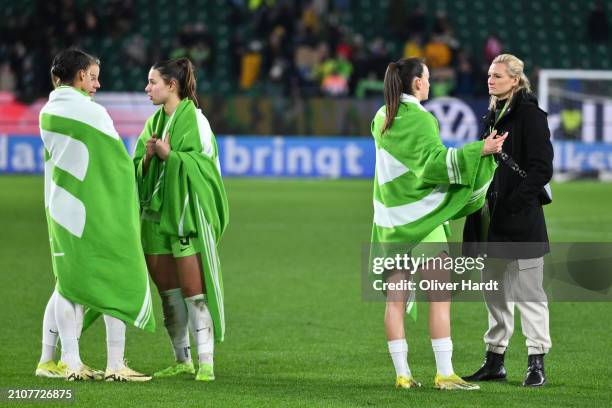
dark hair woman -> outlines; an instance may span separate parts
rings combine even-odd
[[[378,110],[371,125],[376,147],[376,177],[374,185],[374,222],[372,236],[372,244],[401,243],[410,247],[415,256],[428,252],[441,259],[448,255],[447,238],[444,226],[449,220],[464,216],[483,204],[486,187],[491,178],[495,166],[492,154],[500,151],[505,136],[497,138],[494,132],[485,140],[467,144],[461,148],[447,148],[441,142],[436,119],[420,103],[429,97],[429,70],[421,59],[409,58],[390,63],[385,74],[384,85],[385,105]],[[463,380],[454,373],[451,360],[452,344],[450,333],[450,303],[448,294],[430,292],[429,327],[437,368],[434,384],[436,388],[469,390],[479,388]],[[407,345],[404,329],[404,310],[410,309],[409,291],[403,290],[386,290],[385,326],[389,349],[396,371],[398,388],[410,388],[420,385],[412,378],[407,361]],[[384,271],[386,283],[397,283],[410,275],[398,267]],[[429,268],[421,271],[422,278],[449,281],[448,271]]]
[[[154,330],[150,292],[144,256],[134,253],[141,246],[138,238],[139,220],[134,187],[135,179],[131,160],[105,108],[93,101],[92,97],[100,86],[98,78],[100,61],[79,50],[69,49],[61,52],[54,58],[51,70],[51,78],[55,89],[40,114],[40,128],[45,150],[45,202],[56,287],[45,311],[43,326],[43,352],[35,375],[47,377],[63,376],[70,380],[87,380],[104,378],[108,381],[148,381],[153,377],[136,372],[125,365],[124,358],[126,322],[143,329]],[[81,362],[79,348],[79,339],[83,326],[87,326],[98,314],[103,314],[107,333],[107,367],[104,373],[90,368]],[[61,340],[62,354],[61,361],[56,364],[53,357],[57,331]]]
[[[71,86],[77,89],[81,89],[92,97],[100,86],[99,80],[100,66],[100,60],[82,51],[75,49],[67,49],[59,53],[54,57],[50,71],[52,83],[55,89],[61,86]]]
[[[228,222],[228,205],[220,170],[216,140],[207,120],[198,106],[195,77],[192,63],[186,58],[157,62],[150,70],[145,91],[155,105],[162,105],[155,114],[148,119],[138,141],[134,157],[142,209],[142,244],[148,268],[161,296],[164,313],[164,321],[175,352],[176,364],[156,373],[159,378],[184,373],[195,373],[190,352],[188,326],[196,342],[199,365],[195,380],[208,381],[214,380],[213,360],[214,342],[223,340],[225,327],[223,301],[223,285],[217,247],[220,238]]]

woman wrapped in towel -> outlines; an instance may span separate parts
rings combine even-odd
[[[152,377],[134,371],[125,365],[124,356],[126,323],[152,332],[155,326],[145,260],[138,252],[140,244],[138,201],[132,164],[129,156],[106,110],[91,99],[98,87],[99,61],[82,51],[70,49],[61,52],[54,58],[51,73],[55,89],[40,114],[40,128],[45,150],[45,204],[56,287],[46,308],[43,325],[43,353],[35,375],[47,377],[65,376],[69,380],[87,380],[104,377],[107,381],[147,381]],[[100,314],[104,315],[107,340],[107,366],[105,374],[89,368],[81,362],[78,342],[83,326],[87,327]],[[58,331],[63,352],[60,362],[55,364],[53,354]]]
[[[225,329],[223,285],[217,245],[228,222],[228,205],[219,165],[217,143],[207,120],[197,107],[196,84],[192,63],[187,58],[158,62],[150,69],[146,93],[155,105],[163,105],[147,121],[137,143],[134,160],[141,204],[142,244],[148,268],[161,296],[164,315],[164,322],[174,349],[176,364],[153,374],[160,378],[184,373],[195,374],[196,380],[214,381],[213,359],[214,341],[223,342]],[[199,366],[197,374],[190,356],[189,326],[197,346]]]
[[[429,71],[423,61],[415,57],[389,63],[384,80],[385,105],[378,110],[372,123],[372,131],[376,147],[376,175],[374,185],[374,216],[372,244],[408,244],[417,257],[416,245],[420,243],[437,243],[436,255],[443,258],[448,255],[447,240],[444,224],[449,220],[467,215],[483,205],[487,186],[491,180],[496,165],[491,154],[499,152],[506,135],[498,137],[493,133],[483,141],[469,143],[458,149],[445,147],[441,141],[436,119],[419,103],[429,96]],[[478,389],[477,385],[467,383],[454,373],[452,362],[452,343],[450,335],[450,302],[448,294],[438,291],[429,295],[429,328],[437,369],[434,384],[435,388],[469,390]],[[410,294],[403,290],[388,290],[384,321],[389,350],[396,372],[396,388],[411,388],[421,386],[412,378],[407,359],[408,349],[404,329],[404,311]],[[449,281],[449,271],[428,268],[428,279],[433,277],[440,281]],[[397,282],[407,271],[396,269],[385,271],[386,282]]]

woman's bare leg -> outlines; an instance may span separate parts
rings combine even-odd
[[[148,270],[157,288],[160,293],[172,289],[180,288],[176,263],[171,254],[164,254],[160,255],[145,255],[145,258]]]
[[[178,274],[178,279],[185,298],[187,298],[206,293],[205,289],[205,285],[202,280],[201,264],[199,255],[191,255],[191,256],[175,258]]]
[[[388,341],[396,340],[405,338],[404,323],[404,319],[406,304],[409,295],[409,291],[397,290],[389,290],[386,295],[387,297],[384,320],[386,336]],[[386,280],[387,283],[398,283],[405,279],[409,279],[409,274],[402,271],[393,271]]]
[[[429,303],[429,327],[430,337],[433,339],[445,338],[450,337],[451,333],[450,308],[451,304],[451,294],[449,291],[436,289],[427,292]],[[429,262],[428,268],[419,270],[422,279],[426,279],[431,281],[435,281],[442,284],[450,282],[450,271],[437,267],[444,264],[444,260],[449,256],[443,252],[438,255],[442,262],[436,263]]]

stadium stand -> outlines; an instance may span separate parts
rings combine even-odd
[[[75,45],[99,56],[103,62],[105,91],[140,91],[144,86],[148,66],[153,60],[187,54],[199,64],[198,88],[200,92],[213,94],[274,92],[275,83],[280,83],[281,93],[290,94],[292,85],[301,90],[309,90],[308,81],[313,80],[315,94],[326,71],[316,71],[317,67],[339,55],[352,63],[350,90],[353,94],[360,79],[381,79],[380,61],[401,57],[411,34],[418,34],[424,47],[435,35],[444,35],[453,53],[450,69],[458,70],[459,52],[469,56],[476,76],[483,75],[483,47],[490,35],[497,35],[505,51],[519,55],[525,60],[528,72],[543,68],[612,69],[612,53],[608,33],[598,43],[589,33],[588,23],[594,3],[581,0],[554,1],[528,0],[505,2],[478,0],[443,0],[420,2],[409,0],[261,1],[185,0],[102,0],[20,1],[0,0],[0,66],[5,66],[6,77],[0,83],[0,90],[16,91],[20,99],[31,100],[48,92],[47,68],[53,53],[63,47]],[[301,72],[295,57],[302,45],[323,44],[314,71]],[[248,88],[239,86],[243,57],[249,53],[259,54],[258,76]],[[612,14],[612,2],[603,2],[603,16]],[[413,16],[418,4],[422,6],[423,18]]]

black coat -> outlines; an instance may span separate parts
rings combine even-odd
[[[495,127],[500,135],[508,131],[508,136],[502,148],[528,174],[525,179],[498,159],[498,167],[487,193],[490,217],[487,242],[528,242],[541,244],[519,245],[499,245],[489,246],[488,256],[522,259],[540,257],[549,251],[548,238],[541,198],[543,188],[551,179],[553,172],[553,148],[551,144],[546,112],[539,108],[535,96],[522,90],[515,95],[510,105]],[[475,256],[475,246],[468,243],[481,241],[481,210],[467,216],[463,235],[464,255]],[[486,137],[495,119],[495,111],[488,111],[484,118],[484,129],[482,138]],[[495,247],[506,247],[505,253],[496,253]]]

